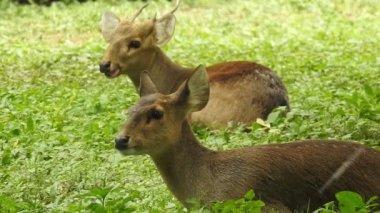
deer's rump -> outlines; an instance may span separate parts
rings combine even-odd
[[[289,101],[286,88],[278,76],[268,68],[255,63],[244,61],[233,61],[213,65],[207,68],[210,84],[210,96],[208,104],[202,111],[193,113],[191,117],[192,122],[205,124],[208,126],[222,126],[229,122],[248,124],[258,118],[265,119],[274,108],[281,106],[286,106],[289,111]]]

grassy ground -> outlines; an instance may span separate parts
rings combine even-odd
[[[27,212],[66,211],[77,211],[93,207],[102,202],[111,210],[122,209],[121,205],[126,203],[130,210],[147,211],[181,211],[183,207],[170,194],[148,156],[122,157],[113,149],[113,139],[126,117],[125,112],[138,98],[132,85],[125,76],[111,81],[99,73],[97,66],[106,47],[98,28],[101,15],[107,9],[122,15],[131,14],[142,2],[109,3],[95,2],[68,5],[56,4],[51,7],[21,6],[0,3],[0,209],[14,211],[23,209]],[[266,143],[278,143],[307,138],[330,138],[354,140],[379,149],[380,141],[380,6],[376,0],[335,0],[307,1],[297,0],[215,1],[195,0],[184,2],[177,13],[177,25],[175,37],[165,48],[165,52],[178,63],[189,66],[193,66],[202,63],[207,65],[226,60],[249,60],[261,63],[275,70],[287,86],[291,100],[292,111],[286,118],[273,116],[267,123],[271,125],[269,129],[255,123],[251,126],[255,131],[244,133],[238,128],[228,128],[214,132],[203,129],[195,129],[204,146],[217,150]],[[151,18],[156,11],[166,11],[173,5],[164,1],[153,2],[139,19]]]

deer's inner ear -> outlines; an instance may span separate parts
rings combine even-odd
[[[101,28],[102,34],[105,40],[108,42],[111,40],[111,37],[113,33],[117,27],[120,21],[119,17],[118,17],[113,13],[108,11],[104,13],[101,20]]]
[[[186,103],[186,108],[190,112],[200,111],[202,109],[207,105],[209,98],[209,84],[208,75],[206,70],[204,66],[199,65],[193,72],[189,79],[184,82],[177,90],[175,93],[171,94],[172,98],[178,103]]]
[[[154,21],[155,34],[156,44],[159,46],[161,46],[165,44],[171,39],[174,34],[175,28],[175,24],[176,20],[174,15],[172,14],[170,14],[160,19]]]

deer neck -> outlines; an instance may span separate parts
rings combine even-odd
[[[187,206],[186,200],[193,198],[201,199],[200,195],[204,189],[199,183],[206,182],[203,180],[208,180],[211,178],[205,166],[207,163],[209,158],[214,152],[200,145],[193,133],[187,121],[182,124],[182,135],[181,139],[176,146],[166,152],[161,154],[158,156],[151,156],[161,175],[172,193],[186,206]]]
[[[153,47],[152,51],[154,51],[152,55],[151,60],[145,62],[145,63],[136,74],[138,73],[138,75],[132,76],[130,75],[131,79],[134,84],[135,88],[139,89],[140,77],[141,72],[145,70],[149,72],[151,78],[157,87],[160,93],[169,94],[175,91],[185,79],[187,79],[191,73],[192,70],[187,68],[182,67],[176,64],[167,56],[164,53],[159,47]]]

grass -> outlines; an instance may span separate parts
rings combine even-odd
[[[51,7],[19,6],[3,1],[0,6],[0,124],[0,210],[32,212],[73,212],[88,209],[107,209],[114,212],[120,211],[181,212],[183,208],[167,189],[150,159],[146,156],[122,157],[113,149],[113,139],[126,117],[125,112],[138,98],[132,84],[126,77],[110,80],[101,75],[97,68],[106,45],[99,31],[99,20],[106,8],[122,15],[128,15],[141,6],[142,2],[111,1],[90,2],[82,4],[55,4]],[[285,117],[278,116],[274,113],[265,125],[270,124],[270,128],[256,123],[251,124],[254,131],[247,133],[233,127],[211,132],[205,129],[196,129],[199,139],[208,147],[217,150],[267,143],[281,143],[294,140],[312,138],[331,138],[353,140],[380,149],[380,6],[376,0],[324,0],[318,1],[298,0],[216,1],[184,1],[177,13],[177,26],[174,39],[163,49],[177,63],[193,67],[201,63],[206,65],[227,60],[247,60],[259,62],[275,70],[287,86],[290,95],[292,111]],[[141,15],[140,20],[153,16],[156,11],[165,12],[173,5],[164,1],[156,1]]]

